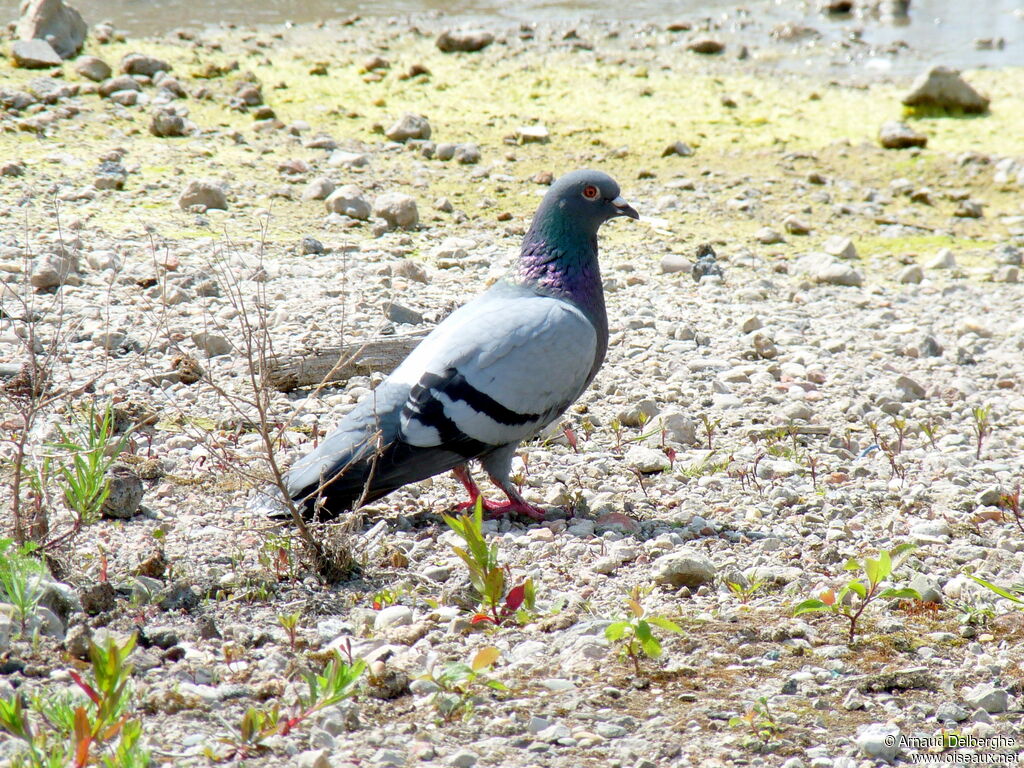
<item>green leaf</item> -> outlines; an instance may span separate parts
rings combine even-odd
[[[880,593],[879,597],[898,599],[911,599],[920,600],[921,598],[920,593],[915,589],[907,587],[905,588],[891,588]]]
[[[867,576],[868,580],[871,584],[878,584],[885,576],[881,576],[882,566],[880,560],[869,557],[865,559],[864,566],[864,570]]]
[[[1019,605],[1024,605],[1024,599],[1019,595],[1017,595],[1004,588],[994,584],[974,575],[966,574],[972,579],[983,586],[987,588],[996,594]]]
[[[853,557],[846,562],[844,566],[844,570],[851,571],[855,571],[860,570],[862,566],[860,562]]]
[[[620,621],[607,626],[605,630],[605,636],[611,643],[619,640],[625,635],[626,631],[630,626],[629,622],[624,621]]]
[[[647,618],[648,622],[663,629],[674,633],[681,634],[683,633],[683,629],[675,623],[666,618],[658,616],[652,616]]]
[[[902,563],[906,556],[917,549],[917,545],[908,542],[908,543],[901,544],[889,551],[890,556],[895,565]]]
[[[867,588],[862,582],[855,580],[848,583],[843,589],[843,591],[851,591],[858,595],[862,600],[867,596]],[[841,596],[838,602],[842,602]]]
[[[649,658],[659,658],[662,652],[662,647],[659,641],[654,636],[648,623],[644,620],[639,620],[635,627],[636,636],[639,641],[644,652]]]
[[[496,646],[487,646],[479,651],[473,658],[471,663],[471,667],[474,672],[479,672],[490,666],[500,657],[501,652]]]
[[[509,689],[506,685],[497,680],[488,680],[485,684],[486,686],[499,691],[508,691]]]
[[[892,561],[889,552],[884,550],[880,552],[878,560],[879,562],[879,577],[876,582],[877,583],[886,580],[891,575],[893,568]]]
[[[830,606],[818,599],[810,599],[804,601],[796,606],[793,610],[793,615],[796,616],[805,613],[824,611],[831,610]]]

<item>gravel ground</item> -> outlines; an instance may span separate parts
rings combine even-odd
[[[753,58],[692,53],[679,33],[622,25],[504,30],[480,53],[440,53],[433,21],[415,27],[381,21],[276,32],[233,30],[86,47],[115,68],[127,53],[158,60],[171,74],[92,83],[66,62],[59,78],[2,65],[0,96],[0,270],[4,279],[0,358],[23,361],[26,299],[44,339],[64,333],[53,384],[76,392],[46,409],[29,442],[41,447],[90,400],[115,403],[132,429],[125,472],[144,489],[140,506],[131,498],[54,553],[54,580],[27,634],[0,616],[0,694],[64,690],[85,638],[138,633],[133,694],[154,764],[188,766],[241,758],[246,765],[765,766],[848,768],[912,760],[942,728],[981,740],[959,753],[1021,755],[1024,613],[967,577],[973,573],[1007,588],[1024,580],[1024,531],[1005,501],[1022,480],[1024,304],[1019,276],[1024,236],[1019,71],[967,73],[994,101],[984,117],[909,116],[927,147],[884,151],[875,140],[882,121],[899,117],[908,82],[825,81],[774,72],[772,60],[800,53],[765,36],[748,41]],[[549,177],[586,164],[609,171],[644,220],[607,225],[601,246],[612,335],[606,365],[563,423],[523,449],[514,469],[528,499],[551,508],[547,522],[489,521],[484,526],[514,581],[533,578],[537,607],[522,623],[472,624],[470,579],[439,516],[463,500],[458,483],[444,476],[406,488],[363,510],[340,536],[359,564],[341,583],[323,584],[307,567],[289,530],[259,517],[247,503],[263,462],[251,422],[243,320],[263,318],[276,353],[309,351],[428,328],[506,269]],[[292,708],[307,671],[346,645],[374,663],[374,683],[242,756],[231,737],[249,706]],[[846,583],[845,562],[908,543],[917,545],[889,581],[917,589],[923,600],[880,599],[866,609],[852,643],[842,618],[793,612],[794,606]],[[321,390],[271,394],[271,417],[291,424],[278,458],[293,461],[381,378],[376,373]],[[467,718],[443,719],[424,674],[436,664],[468,660],[488,645],[502,652],[489,674],[509,690],[480,689]],[[645,611],[677,622],[682,633],[661,632],[664,655],[632,665],[603,631],[626,614],[632,589]],[[2,461],[9,478],[19,421],[6,411]],[[68,521],[53,480],[50,526],[58,534]],[[0,734],[0,765],[10,765],[21,742]],[[299,613],[294,642],[278,618]],[[696,262],[705,242],[717,258]]]

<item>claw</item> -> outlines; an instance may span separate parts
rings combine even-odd
[[[483,499],[483,509],[490,519],[497,519],[509,513],[518,513],[535,520],[544,520],[546,516],[546,510],[524,503],[512,501],[504,503],[493,502]],[[458,511],[470,510],[475,507],[477,501],[471,500],[457,505]]]

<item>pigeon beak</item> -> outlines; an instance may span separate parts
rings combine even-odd
[[[638,220],[640,217],[636,210],[632,208],[624,198],[620,196],[611,201],[616,211],[615,216],[626,216]]]

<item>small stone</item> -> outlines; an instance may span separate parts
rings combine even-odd
[[[61,66],[63,61],[60,56],[46,40],[39,39],[15,41],[11,48],[11,57],[16,67],[28,69],[42,69]]]
[[[83,77],[94,82],[100,82],[110,77],[112,73],[112,69],[106,62],[99,58],[94,56],[80,56],[75,60],[74,67],[75,71]]]
[[[454,155],[456,162],[466,165],[479,163],[482,155],[479,146],[473,143],[466,143],[457,146]]]
[[[428,119],[418,114],[406,113],[388,128],[385,134],[390,141],[404,142],[410,139],[429,139],[431,135],[431,128]]]
[[[143,487],[141,478],[129,467],[124,465],[114,465],[107,471],[108,489],[108,495],[101,508],[101,514],[105,517],[117,519],[129,519],[138,511],[143,495]]]
[[[182,610],[189,613],[200,605],[200,599],[193,586],[182,580],[172,585],[163,596],[157,606],[163,611],[171,611]]]
[[[82,624],[73,626],[69,629],[65,637],[65,647],[69,655],[77,659],[85,661],[89,660],[90,647],[92,640],[92,632],[88,625]]]
[[[88,30],[87,25],[78,11],[59,0],[23,0],[20,9],[20,16],[15,32],[15,37],[23,41],[36,39],[46,41],[61,58],[70,58],[80,51],[84,43]]]
[[[783,221],[783,225],[786,231],[790,234],[803,236],[804,235],[808,235],[811,231],[808,225],[796,217],[791,215],[786,217]]]
[[[1000,267],[993,276],[993,281],[1001,283],[1017,283],[1020,279],[1020,267],[1009,265],[1005,265]]]
[[[229,354],[233,351],[233,347],[230,341],[221,335],[204,331],[192,334],[192,342],[209,357]]]
[[[336,187],[335,183],[331,179],[321,176],[313,179],[308,183],[302,193],[302,200],[323,200],[329,197],[335,191]]]
[[[868,725],[864,725],[857,729],[857,736],[855,740],[858,747],[865,757],[876,758],[891,763],[896,757],[900,750],[899,743],[900,729],[888,723],[872,723]]]
[[[957,207],[954,212],[954,216],[961,218],[983,218],[983,207],[981,203],[977,201],[968,199],[959,201]]]
[[[454,158],[458,144],[450,143],[441,143],[436,145],[434,155],[439,160],[444,161],[448,161]]]
[[[419,221],[418,211],[415,199],[408,195],[401,193],[386,193],[375,198],[373,209],[373,215],[384,220],[390,228],[396,228],[411,229],[416,227]]]
[[[660,412],[657,404],[654,400],[648,399],[644,399],[622,410],[617,414],[617,418],[622,426],[635,428],[644,426],[650,422]]]
[[[767,333],[755,332],[748,337],[753,353],[757,358],[764,359],[774,359],[778,354],[778,349],[772,337]]]
[[[228,206],[226,193],[218,182],[208,179],[193,179],[188,182],[178,198],[178,204],[181,209],[187,210],[197,206],[203,210],[214,209],[226,210]]]
[[[470,30],[446,30],[441,33],[435,42],[438,49],[445,53],[460,52],[478,52],[494,42],[494,35],[484,30],[472,29]]]
[[[937,582],[924,574],[917,574],[910,582],[909,587],[917,591],[922,601],[928,603],[943,604],[943,596]]]
[[[125,107],[135,106],[139,101],[139,92],[134,90],[119,90],[110,94],[108,98],[115,103]]]
[[[626,465],[644,474],[651,474],[665,471],[670,468],[670,463],[666,454],[662,451],[639,445],[633,445],[626,452],[624,459]]]
[[[704,554],[696,550],[682,548],[660,557],[655,560],[652,568],[655,574],[655,582],[662,584],[667,584],[676,588],[684,586],[693,589],[713,581],[716,571],[715,566]]]
[[[904,268],[898,273],[896,278],[897,282],[905,284],[916,284],[921,282],[924,278],[924,273],[922,267],[917,264],[913,264]]]
[[[325,748],[301,751],[294,759],[298,768],[331,768],[332,764],[330,757],[330,751]]]
[[[334,151],[328,159],[328,165],[332,167],[357,168],[363,167],[369,164],[370,160],[369,154],[352,152],[338,149]]]
[[[392,322],[402,324],[418,325],[422,323],[424,319],[422,314],[396,302],[389,302],[385,308],[385,316]]]
[[[521,144],[536,143],[547,143],[550,139],[550,135],[548,129],[543,125],[531,125],[529,126],[520,126],[516,131],[516,137]]]
[[[411,625],[413,620],[413,613],[411,608],[403,605],[392,605],[378,611],[374,619],[374,627],[375,631],[380,631],[392,627]]]
[[[926,390],[922,385],[913,379],[904,375],[900,375],[895,381],[895,388],[901,392],[901,398],[903,402],[912,402],[918,400],[926,399]]]
[[[428,284],[430,280],[429,276],[424,267],[415,261],[408,259],[403,259],[395,264],[392,269],[393,275],[415,281],[424,284]]]
[[[300,242],[299,250],[302,255],[320,255],[325,253],[325,248],[322,242],[311,236],[304,236]]]
[[[973,707],[982,709],[986,712],[992,714],[1004,712],[1008,709],[1009,697],[1006,689],[996,687],[989,683],[981,683],[964,692],[964,700]]]
[[[472,768],[477,762],[477,755],[469,750],[460,750],[452,755],[446,760],[447,764],[455,768]]]
[[[941,723],[952,721],[958,723],[967,719],[971,715],[967,710],[952,702],[944,702],[936,708],[935,718]]]
[[[78,257],[68,253],[64,255],[48,254],[41,257],[37,260],[32,270],[29,281],[32,286],[38,290],[47,290],[58,287],[67,283],[78,283],[77,273],[79,268]]]
[[[915,80],[909,92],[902,100],[903,105],[914,107],[928,107],[962,111],[966,113],[983,113],[987,111],[990,103],[988,98],[980,94],[961,77],[959,71],[943,66],[935,66]]]
[[[882,147],[888,149],[905,149],[915,147],[923,148],[927,145],[928,137],[915,131],[908,125],[901,121],[887,121],[879,128],[879,141]]]
[[[817,282],[835,285],[856,287],[863,284],[863,275],[857,270],[849,265],[838,262],[824,263],[814,271],[813,276]]]
[[[740,323],[740,331],[745,334],[761,329],[763,325],[759,317],[755,315],[750,315],[743,318]]]
[[[777,231],[769,227],[761,227],[755,234],[755,239],[760,243],[766,245],[776,244],[785,242],[783,235]]]
[[[83,611],[89,615],[96,615],[112,610],[116,604],[116,593],[112,585],[105,581],[93,585],[81,588],[78,593],[81,601]]]
[[[856,249],[851,239],[847,237],[837,236],[832,236],[827,239],[823,245],[823,251],[837,258],[852,260],[858,257]]]
[[[700,38],[689,42],[686,46],[686,49],[695,53],[707,55],[713,55],[722,53],[725,49],[725,44],[718,40],[710,38]]]
[[[446,197],[441,197],[434,201],[433,208],[436,210],[445,213],[451,213],[454,211],[454,207],[450,200]]]
[[[187,133],[185,120],[173,110],[164,108],[157,110],[153,113],[149,127],[150,133],[158,137],[174,137],[183,136]]]
[[[941,357],[944,353],[944,347],[933,335],[925,335],[920,341],[917,346],[920,357]]]
[[[672,274],[682,272],[690,272],[692,268],[691,262],[685,257],[680,254],[673,253],[669,253],[662,257],[660,264],[660,270],[662,274]]]
[[[370,218],[372,211],[371,207],[359,187],[350,184],[343,186],[329,194],[325,200],[325,207],[329,213],[339,213],[355,219],[366,220]]]
[[[665,430],[666,439],[683,445],[693,445],[697,443],[696,424],[693,420],[680,411],[666,411],[660,415],[661,428]]]
[[[168,72],[172,69],[167,62],[150,56],[138,53],[129,53],[124,56],[120,64],[120,69],[123,74],[132,75],[143,75],[152,78],[160,72]]]
[[[929,269],[955,269],[958,265],[954,253],[948,248],[941,248],[935,255],[925,266]]]
[[[113,94],[122,91],[141,91],[142,87],[136,79],[127,75],[121,75],[103,81],[98,88],[98,92],[101,97],[108,98]]]
[[[694,153],[694,149],[689,145],[682,141],[677,141],[668,145],[662,152],[662,157],[674,155],[681,157],[691,157]]]

